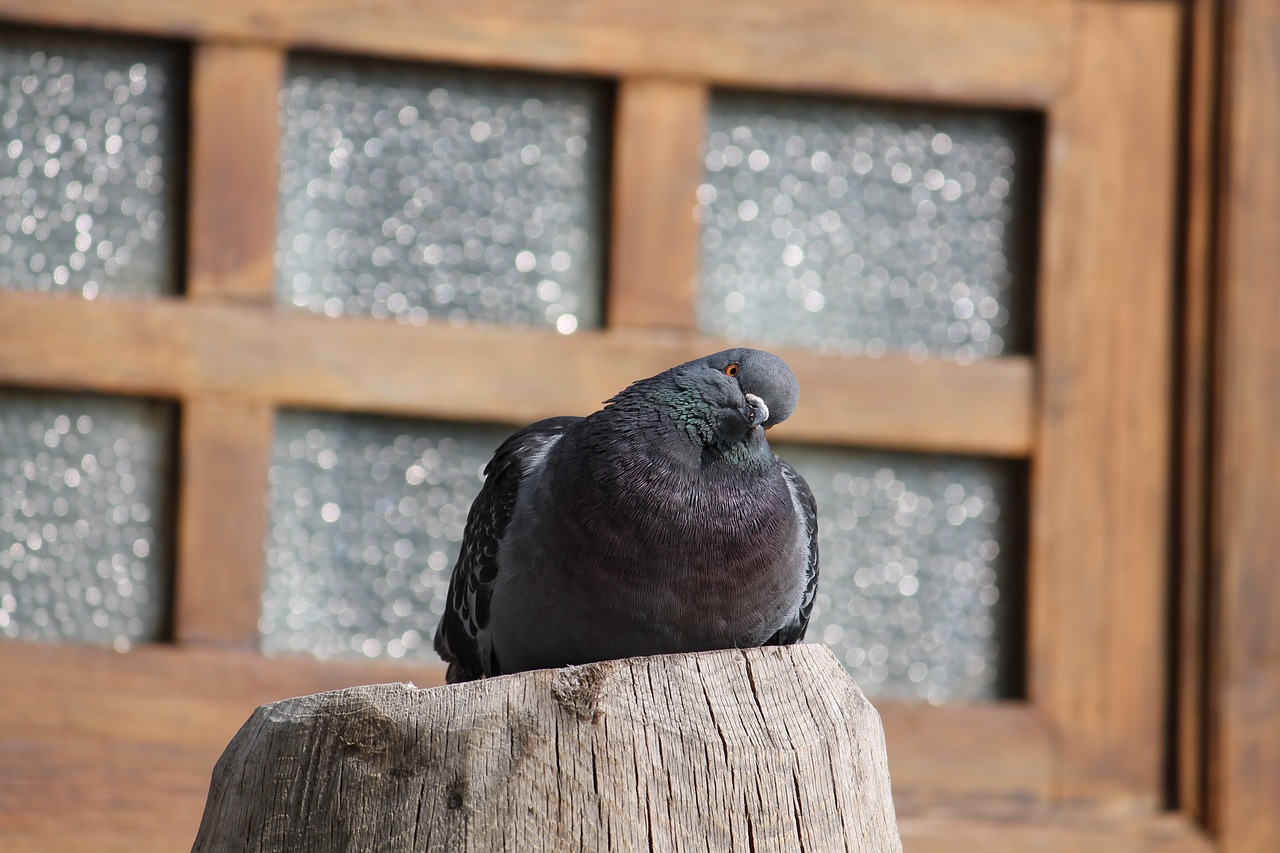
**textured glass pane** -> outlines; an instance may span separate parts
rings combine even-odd
[[[79,395],[0,392],[0,637],[27,640],[68,640],[126,649],[133,641],[158,639],[166,628],[170,587],[172,407],[157,402]]]
[[[280,302],[328,315],[359,314],[421,323],[429,317],[555,328],[564,333],[600,324],[608,121],[605,89],[593,83],[332,59],[295,58],[281,97],[283,130],[277,295]]]
[[[99,295],[149,296],[176,292],[177,224],[181,203],[176,190],[185,169],[179,137],[182,73],[181,54],[168,46],[120,40],[47,34],[9,33],[0,36],[0,227],[0,288],[79,293],[91,299]]]
[[[807,640],[829,644],[869,695],[939,702],[1016,696],[1021,686],[1022,549],[1024,521],[1018,512],[1025,498],[1020,467],[1013,463],[978,459],[786,446],[778,452],[800,470],[814,491],[819,509],[821,581]]]
[[[736,340],[798,344],[824,351],[877,356],[896,351],[917,358],[939,356],[961,361],[1027,349],[1030,324],[1028,300],[1034,261],[1038,134],[1033,118],[1012,114],[893,107],[831,100],[719,93],[713,100],[705,149],[706,181],[699,189],[698,216],[703,224],[699,322],[703,331]]]
[[[819,501],[822,580],[807,640],[829,644],[870,695],[939,702],[1010,697],[1021,690],[1023,475],[1019,465],[998,461],[787,446],[780,450],[806,477]],[[415,420],[294,411],[278,417],[270,495],[271,516],[261,628],[264,649],[271,654],[305,653],[320,657],[384,657],[436,661],[430,641],[444,606],[469,507],[481,485],[481,471],[509,428],[461,426]]]
[[[264,649],[270,653],[304,652],[320,657],[357,656],[436,660],[431,639],[447,598],[448,582],[458,553],[469,507],[480,489],[482,470],[496,448],[511,432],[510,428],[447,425],[415,420],[292,411],[279,414],[270,489],[271,525],[267,543],[267,576],[260,627]]]

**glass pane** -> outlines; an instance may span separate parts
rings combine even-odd
[[[719,93],[713,98],[705,149],[706,181],[699,189],[698,217],[703,224],[699,320],[702,331],[734,340],[802,345],[826,352],[875,356],[901,352],[919,359],[936,356],[962,361],[1029,349],[1029,291],[1035,263],[1038,126],[1035,117],[1014,114],[900,107],[822,99]]]
[[[1022,467],[1015,463],[982,459],[786,446],[777,451],[800,470],[815,493],[819,510],[821,581],[807,640],[829,644],[870,697],[921,699],[930,702],[1016,697],[1022,686],[1022,560],[1025,520],[1019,513],[1026,499]]]
[[[0,391],[0,636],[11,639],[74,641],[125,649],[134,641],[159,639],[165,631],[168,617],[171,563],[172,451],[173,408],[169,405],[146,400]]]
[[[327,315],[370,315],[417,323],[432,318],[554,328],[565,333],[600,325],[608,125],[607,90],[596,83],[335,59],[293,58],[281,97],[283,130],[277,296],[280,302]]]
[[[271,526],[267,543],[267,575],[260,626],[264,650],[273,654],[301,652],[324,658],[340,656],[386,657],[438,661],[431,640],[447,599],[448,584],[460,547],[468,511],[481,486],[481,473],[497,446],[513,431],[509,428],[448,425],[415,420],[293,411],[278,416],[270,493]]]
[[[182,53],[168,46],[93,37],[10,32],[0,36],[0,83],[5,95],[0,110],[0,288],[78,293],[90,299],[99,295],[152,296],[177,292],[177,228],[181,205],[177,189],[185,170],[179,133],[183,95]]]
[[[1019,696],[1022,684],[1021,634],[1024,473],[1020,465],[1003,461],[785,446],[780,452],[805,474],[819,502],[822,582],[807,640],[829,644],[870,695],[935,702]],[[365,416],[291,411],[279,415],[271,477],[271,517],[261,629],[267,653],[305,653],[320,657],[384,657],[437,661],[430,641],[444,607],[470,504],[480,489],[482,469],[510,429]]]

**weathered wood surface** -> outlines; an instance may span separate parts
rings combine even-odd
[[[430,850],[720,850],[901,851],[890,790],[884,739],[878,714],[826,647],[808,645],[632,659],[528,673],[429,690],[396,683],[353,688],[282,701],[259,708],[230,743],[215,769],[195,851]]]

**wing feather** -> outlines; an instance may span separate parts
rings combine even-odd
[[[798,643],[803,640],[808,625],[818,586],[819,570],[818,530],[816,500],[809,486],[796,469],[784,460],[779,459],[783,474],[789,488],[799,519],[808,538],[808,558],[806,568],[806,584],[799,608],[792,619],[775,633],[765,644],[770,645],[782,645]]]
[[[492,650],[487,631],[491,597],[500,569],[498,558],[499,548],[516,507],[522,484],[540,470],[546,455],[567,428],[582,419],[574,417],[557,417],[537,422],[513,434],[497,450],[485,469],[486,479],[468,514],[461,551],[450,581],[448,605],[435,634],[434,649],[448,664],[447,682],[452,683],[501,674],[501,665]]]

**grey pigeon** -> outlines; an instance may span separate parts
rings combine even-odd
[[[783,360],[767,352],[739,347],[707,356],[632,384],[588,417],[556,417],[534,423],[506,439],[485,469],[487,478],[469,513],[460,555],[451,579],[448,606],[435,635],[435,649],[447,663],[449,683],[515,672],[626,657],[725,648],[797,643],[805,634],[818,582],[817,513],[812,492],[797,471],[771,451],[764,431],[791,416],[798,398],[797,379]]]

